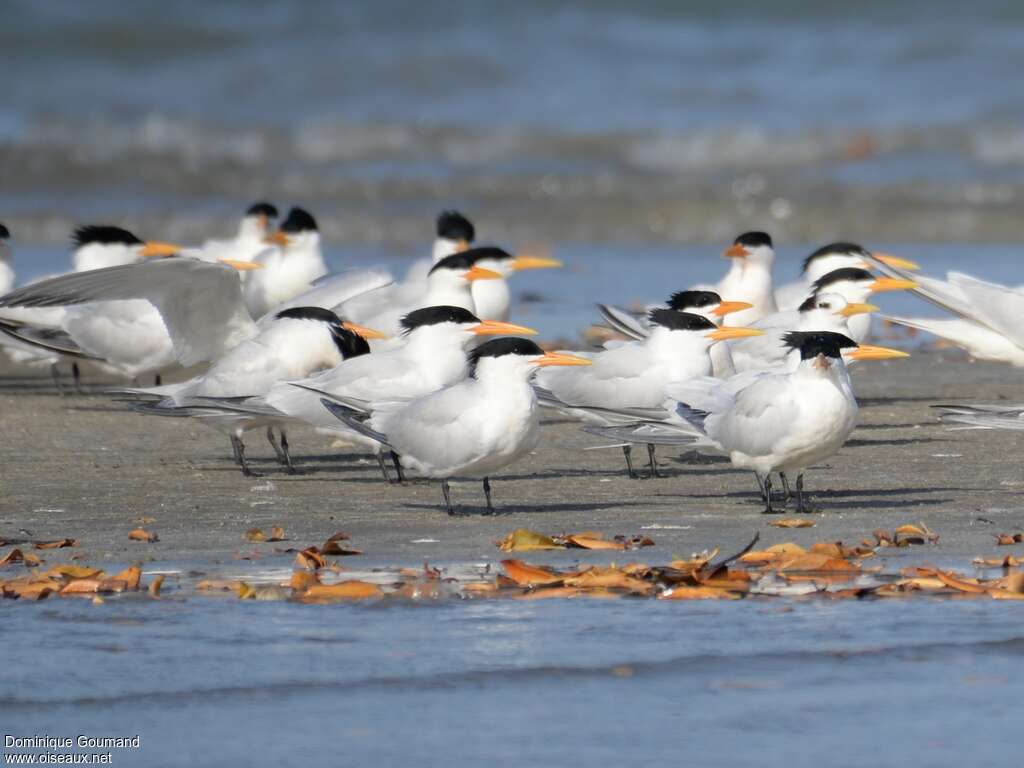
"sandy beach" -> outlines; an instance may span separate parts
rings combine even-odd
[[[646,531],[657,541],[646,560],[720,546],[726,551],[746,543],[756,530],[767,541],[860,540],[875,529],[921,520],[942,536],[941,548],[926,555],[964,559],[994,551],[992,533],[1022,527],[1020,490],[1024,481],[1016,432],[952,432],[935,422],[928,406],[943,401],[1017,401],[1022,396],[1018,373],[1007,367],[969,362],[959,353],[922,352],[907,360],[857,366],[854,376],[861,407],[859,427],[838,456],[807,474],[807,486],[822,510],[813,529],[784,531],[769,527],[770,516],[761,515],[753,478],[721,461],[693,462],[661,450],[663,479],[628,481],[620,450],[583,451],[601,442],[569,422],[548,417],[540,449],[493,480],[498,516],[482,516],[483,496],[478,482],[453,483],[453,499],[466,515],[450,518],[443,512],[438,485],[420,479],[401,486],[385,486],[374,462],[306,429],[297,429],[289,436],[302,474],[289,476],[275,462],[261,433],[250,433],[246,443],[260,478],[244,478],[230,460],[228,440],[191,420],[153,418],[130,413],[104,394],[57,396],[47,376],[9,366],[0,375],[4,441],[0,445],[0,535],[13,539],[78,538],[75,553],[84,560],[227,561],[247,546],[240,536],[247,528],[282,525],[292,541],[314,543],[341,529],[351,534],[373,562],[402,565],[427,559],[443,563],[497,560],[493,541],[514,528],[529,527],[550,533],[595,529],[611,534]],[[128,541],[125,534],[144,516],[161,540],[149,546]],[[87,387],[101,390],[100,380],[87,376]]]

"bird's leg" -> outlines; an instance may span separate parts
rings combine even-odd
[[[299,474],[299,472],[294,465],[290,453],[290,447],[286,433],[283,429],[280,429],[280,438],[281,451],[284,457],[286,467],[289,474]]]
[[[79,366],[77,362],[72,362],[72,375],[74,387],[77,394],[83,394],[81,383],[81,374]]]
[[[653,444],[647,444],[647,449],[650,467],[650,478],[661,478],[666,476],[661,474],[657,471],[657,465],[655,455],[656,446]]]
[[[379,467],[386,482],[390,484],[392,483],[382,452],[377,452],[377,458]]]
[[[483,480],[483,488],[485,495],[488,513],[486,514],[494,514],[495,512],[492,502],[491,493],[491,488],[489,478],[485,477]]]
[[[762,501],[767,501],[764,484],[760,475],[755,471],[755,478],[758,485],[759,491]]]
[[[792,496],[787,476],[785,472],[779,472],[779,474],[783,489],[783,493],[782,504],[785,508]]]
[[[441,482],[441,486],[445,504],[447,513],[450,516],[454,516],[455,512],[452,506],[450,498],[450,491],[449,484],[447,479],[443,479]]]
[[[814,513],[816,510],[811,506],[805,505],[805,498],[803,486],[803,473],[800,473],[797,477],[796,485],[797,513]]]
[[[160,373],[156,373],[154,376],[154,386],[158,387],[162,385],[162,377]]]
[[[284,455],[276,439],[273,431],[273,427],[267,427],[266,432],[266,437],[273,449],[277,460],[279,463],[284,464],[285,460]]]
[[[393,450],[390,453],[391,459],[397,474],[397,484],[404,484],[405,480],[404,472],[401,464],[399,455]]]
[[[55,362],[50,367],[51,376],[58,393],[62,398],[66,396],[63,384],[61,380],[59,368]]]
[[[629,478],[636,480],[637,476],[634,471],[631,458],[631,445],[623,445],[623,452],[627,466],[627,474]]]
[[[232,436],[232,441],[237,453],[237,458],[242,470],[243,475],[247,477],[258,477],[262,475],[251,470],[250,470],[245,457],[245,452],[244,445],[240,437],[236,436]]]
[[[239,454],[238,445],[238,439],[234,436],[230,437],[233,454],[233,458],[236,465],[241,466],[242,462],[241,458]]]
[[[765,476],[764,482],[765,498],[766,507],[763,511],[764,514],[775,514],[776,512],[772,506],[772,501],[771,497],[772,485],[770,473]]]

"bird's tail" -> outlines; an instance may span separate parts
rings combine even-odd
[[[606,323],[613,329],[632,339],[639,340],[645,339],[651,334],[643,325],[637,316],[620,307],[598,303],[596,306]]]
[[[324,397],[320,399],[324,407],[340,421],[354,431],[378,443],[387,450],[394,450],[388,441],[387,436],[369,427],[365,422],[366,414],[347,406],[337,400]]]
[[[635,422],[620,425],[600,426],[589,425],[582,427],[583,431],[623,443],[632,443],[658,445],[681,446],[697,449],[717,450],[718,446],[705,435],[695,432],[686,425],[678,425],[661,422]]]
[[[975,405],[942,405],[931,406],[938,412],[938,418],[942,423],[953,426],[954,429],[991,429],[1024,430],[1024,405],[979,404]]]
[[[25,323],[8,319],[0,318],[0,332],[4,335],[22,342],[34,348],[80,359],[101,361],[103,358],[90,354],[81,349],[67,333],[60,329],[36,327]]]

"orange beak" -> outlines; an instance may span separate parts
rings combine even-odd
[[[140,252],[143,257],[161,257],[172,256],[182,251],[185,246],[163,242],[152,241],[144,243]]]
[[[861,344],[858,348],[846,353],[848,357],[853,360],[876,360],[906,358],[910,356],[908,353],[893,349],[879,346]]]
[[[749,255],[749,252],[744,245],[737,244],[733,244],[723,252],[723,256],[730,258],[743,258]]]
[[[265,240],[268,244],[272,244],[280,246],[287,246],[290,242],[290,238],[282,231],[278,230],[266,237]]]
[[[724,328],[720,328],[707,334],[707,338],[717,341],[719,341],[764,335],[764,331],[758,329],[746,327],[728,327]]]
[[[490,320],[485,320],[471,329],[474,334],[483,336],[492,335],[536,335],[537,331],[531,328],[517,325],[505,322]]]
[[[263,269],[264,265],[260,263],[227,259],[220,259],[219,262],[234,268],[234,269],[241,271],[246,271]]]
[[[474,265],[474,266],[464,274],[464,279],[471,282],[473,281],[487,279],[501,279],[502,275],[498,272]]]
[[[851,303],[837,313],[844,317],[849,317],[861,314],[879,311],[879,307],[871,304],[863,303]]]
[[[549,258],[526,255],[519,255],[514,258],[511,264],[512,269],[516,271],[532,269],[558,268],[564,265],[558,260]]]
[[[388,339],[387,335],[379,331],[346,321],[341,324],[344,328],[357,334],[368,340],[373,339]]]
[[[912,261],[888,254],[877,252],[872,253],[874,258],[890,267],[914,271],[920,268],[918,264]]]
[[[918,283],[911,280],[900,279],[885,277],[879,277],[868,287],[872,293],[901,290],[910,290],[918,287]]]
[[[752,304],[740,301],[723,301],[710,313],[716,316],[723,317],[729,314],[752,308]]]
[[[554,352],[549,352],[536,359],[537,365],[541,367],[556,366],[584,366],[592,364],[591,360],[570,354]]]

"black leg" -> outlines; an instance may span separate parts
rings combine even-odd
[[[452,506],[450,498],[450,488],[447,479],[441,480],[441,486],[447,513],[449,516],[453,516],[455,512]]]
[[[385,460],[382,452],[377,452],[376,456],[380,470],[385,481],[391,485],[392,481],[389,475]]]
[[[299,474],[299,472],[294,465],[290,453],[290,445],[287,438],[286,432],[281,428],[280,431],[281,440],[280,438],[281,451],[284,457],[286,467],[289,474]]]
[[[402,485],[405,481],[405,478],[403,468],[400,462],[400,456],[394,451],[390,452],[391,459],[397,474],[397,483]]]
[[[762,501],[767,501],[767,498],[765,494],[765,489],[763,481],[760,475],[755,471],[755,478],[758,485],[759,492],[761,497]]]
[[[73,361],[72,366],[72,372],[73,382],[76,393],[83,394],[81,383],[81,375],[78,363]]]
[[[232,442],[235,449],[238,462],[241,467],[243,475],[247,477],[259,477],[261,475],[250,470],[245,457],[245,451],[243,441],[237,436],[232,436]]]
[[[273,427],[267,427],[266,432],[266,437],[273,449],[277,460],[279,463],[284,464],[285,460],[282,450],[279,446],[273,431]]]
[[[483,480],[483,488],[485,495],[488,513],[489,514],[494,514],[495,512],[492,502],[491,493],[491,488],[489,478],[485,477]]]
[[[779,472],[779,475],[783,489],[783,505],[785,506],[792,497],[792,495],[787,476],[785,472]]]
[[[816,510],[811,506],[805,504],[806,498],[803,485],[803,472],[797,475],[796,487],[797,511],[799,513],[814,513]]]
[[[241,466],[242,464],[242,460],[239,453],[238,446],[238,439],[234,436],[230,437],[233,454],[233,458],[236,465]]]
[[[770,473],[765,476],[764,482],[765,508],[763,511],[764,514],[775,514],[775,510],[772,506],[772,501],[771,497],[772,485]]]
[[[154,376],[154,386],[158,387],[162,385],[162,377],[160,373],[156,373]]]
[[[647,444],[647,449],[650,467],[650,478],[661,478],[666,476],[659,473],[657,469],[657,465],[655,456],[656,446],[652,444]]]
[[[625,457],[627,468],[627,474],[629,478],[636,480],[637,476],[634,471],[631,458],[631,446],[626,444],[623,448],[623,453]]]
[[[56,363],[55,363],[50,366],[51,376],[58,393],[62,398],[66,396],[59,369]]]

